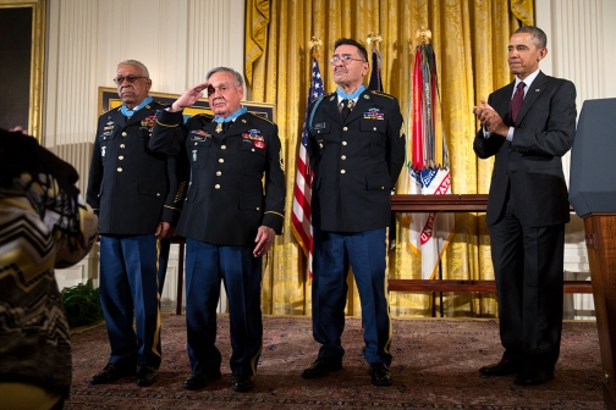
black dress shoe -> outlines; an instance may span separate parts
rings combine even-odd
[[[333,371],[338,371],[342,369],[342,363],[339,361],[330,361],[320,358],[315,361],[308,367],[304,370],[301,376],[309,379],[314,378],[318,378],[324,376]]]
[[[234,376],[232,380],[232,390],[239,392],[246,392],[254,388],[255,384],[253,376]]]
[[[529,368],[525,368],[519,373],[514,381],[515,384],[522,386],[531,386],[544,384],[555,378],[554,377],[554,372],[551,370],[545,370]]]
[[[213,373],[207,373],[193,374],[186,378],[182,385],[183,388],[187,390],[195,390],[200,389],[206,386],[207,384],[220,379],[221,375],[220,371]]]
[[[91,385],[103,384],[112,382],[122,377],[135,374],[135,368],[130,367],[124,368],[119,368],[112,364],[107,364],[102,370],[95,374],[88,380]]]
[[[158,369],[147,365],[143,365],[138,367],[136,384],[139,386],[148,386],[152,384],[157,380],[158,376]]]
[[[486,366],[480,368],[479,371],[483,376],[503,376],[513,374],[521,370],[521,364],[505,358],[498,362],[498,363]]]
[[[382,363],[374,363],[370,365],[369,373],[371,376],[371,380],[374,385],[381,386],[387,386],[392,384],[392,379],[391,374],[389,368],[386,364]]]

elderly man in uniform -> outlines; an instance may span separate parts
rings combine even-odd
[[[390,196],[403,165],[405,141],[401,132],[402,118],[397,100],[392,96],[379,92],[366,90],[363,80],[369,69],[366,49],[355,40],[342,38],[336,41],[331,62],[334,80],[338,85],[336,92],[318,99],[310,109],[308,152],[314,174],[312,199],[313,249],[313,333],[315,340],[322,344],[317,358],[301,375],[305,378],[316,378],[341,369],[344,350],[340,344],[345,321],[344,312],[347,295],[347,274],[351,265],[361,299],[365,346],[362,352],[370,367],[371,382],[376,385],[390,385],[392,381],[389,368],[392,357],[390,353],[391,327],[385,282],[386,229],[389,225],[391,212]]]
[[[175,159],[163,154],[154,153],[148,147],[157,113],[165,107],[153,101],[148,95],[152,83],[147,69],[141,62],[129,60],[119,63],[114,81],[123,105],[104,114],[99,119],[92,159],[87,192],[87,201],[99,215],[100,249],[100,297],[111,346],[110,359],[104,369],[91,377],[90,384],[110,383],[120,377],[136,374],[136,385],[146,386],[156,382],[161,358],[159,295],[159,273],[163,277],[169,250],[169,238],[172,234],[172,227],[180,216],[182,189],[186,186],[187,173],[179,167]],[[136,332],[132,327],[136,318]]]
[[[153,150],[173,155],[185,152],[191,165],[191,179],[183,212],[178,225],[178,234],[186,237],[186,265],[188,353],[193,373],[182,383],[185,389],[194,390],[220,378],[221,354],[215,345],[216,333],[216,309],[222,280],[229,298],[230,318],[232,389],[241,393],[254,388],[254,377],[262,345],[262,321],[260,305],[260,295],[262,274],[261,258],[272,246],[275,234],[281,232],[284,220],[285,180],[277,126],[272,122],[248,112],[241,104],[244,93],[242,76],[232,68],[218,67],[207,73],[206,82],[191,87],[166,110],[160,113],[150,145]],[[215,116],[196,115],[183,125],[182,109],[193,105],[202,96],[205,89],[208,93],[208,99]]]

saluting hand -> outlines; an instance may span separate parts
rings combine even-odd
[[[274,242],[275,236],[275,232],[272,228],[265,226],[260,226],[255,240],[256,245],[252,254],[256,257],[261,256],[269,251]]]
[[[204,95],[203,90],[209,88],[209,82],[203,82],[192,87],[186,90],[177,100],[173,102],[169,110],[171,112],[175,112],[182,111],[186,107],[194,105]]]

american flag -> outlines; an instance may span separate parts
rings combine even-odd
[[[308,98],[308,105],[304,122],[301,140],[298,153],[297,164],[296,179],[293,196],[292,218],[292,230],[296,239],[302,248],[305,254],[308,258],[308,264],[310,275],[312,272],[312,228],[310,219],[311,217],[311,194],[312,174],[309,163],[307,148],[308,136],[307,125],[310,113],[309,110],[311,103],[315,101],[324,94],[323,83],[317,60],[313,57],[312,62],[312,75]]]

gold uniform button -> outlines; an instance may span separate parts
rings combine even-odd
[[[123,149],[125,148],[125,144],[120,144],[120,148]]]
[[[120,167],[118,167],[117,170],[117,172],[121,172],[120,173],[124,170]]]
[[[260,209],[260,207],[256,207],[256,210],[259,211]]]
[[[195,142],[194,145],[197,146],[198,144],[198,142]]]
[[[321,143],[319,143],[319,147],[322,148],[323,148],[323,144]]]
[[[340,174],[345,174],[346,172],[345,168],[344,170],[343,168],[340,172],[342,173]]]
[[[347,144],[347,141],[343,141],[342,144],[344,146],[348,145]]]
[[[122,134],[122,137],[126,137],[128,135],[127,132],[122,132],[121,136]]]
[[[118,158],[119,160],[123,160],[124,158],[123,154],[122,156],[121,154]]]
[[[156,196],[159,197],[162,195],[160,193],[156,193]]]
[[[384,190],[384,186],[381,186],[381,190]]]
[[[221,171],[217,171],[216,174],[216,176],[221,176],[222,174],[222,172]]]
[[[221,145],[221,149],[224,150],[227,148],[226,145]]]
[[[220,189],[220,185],[218,184],[216,184],[215,187],[215,189]]]
[[[377,128],[375,127],[372,128],[374,129],[372,130],[377,131]]]
[[[223,158],[219,158],[218,162],[220,163],[224,163],[224,159]]]
[[[348,129],[348,128],[346,125],[344,128],[343,126],[343,131],[347,131]]]
[[[346,155],[342,155],[341,158],[342,160],[346,160]]]

